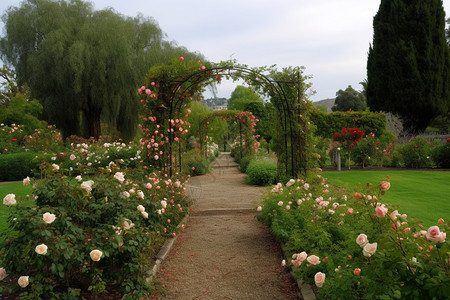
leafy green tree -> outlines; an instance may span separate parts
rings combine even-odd
[[[245,87],[240,85],[239,84],[231,94],[230,98],[228,101],[228,110],[237,110],[244,111],[244,108],[247,103],[254,102],[258,102],[262,103],[263,102],[260,96],[253,90],[249,87]]]
[[[17,93],[11,100],[8,105],[0,105],[0,123],[10,126],[13,124],[24,125],[24,129],[27,134],[30,134],[34,132],[34,129],[40,128],[44,128],[47,124],[46,122],[38,119],[39,114],[42,112],[42,105],[36,99],[29,101],[28,100],[25,95],[21,93]]]
[[[344,90],[339,90],[336,94],[335,104],[332,108],[332,111],[364,111],[366,108],[366,100],[364,94],[355,90],[350,85]]]
[[[423,131],[432,119],[441,114],[446,114],[449,109],[450,99],[450,56],[445,34],[445,14],[441,0],[382,0],[378,11],[373,21],[374,33],[373,44],[369,49],[367,68],[368,83],[367,90],[367,103],[371,110],[376,111],[381,110],[399,114],[405,122],[405,125],[415,131]]]
[[[15,69],[19,84],[28,83],[31,89],[33,97],[39,99],[44,107],[44,118],[61,129],[65,136],[73,134],[81,134],[86,137],[99,137],[101,133],[101,121],[115,126],[121,131],[124,138],[129,139],[134,135],[137,126],[138,100],[136,92],[151,65],[163,62],[177,55],[188,53],[186,49],[163,40],[164,35],[155,20],[138,15],[134,18],[122,16],[110,9],[99,11],[94,11],[91,3],[78,0],[62,1],[39,0],[26,0],[21,3],[20,7],[10,7],[3,16],[7,35],[0,39],[0,53],[3,60],[11,64]]]

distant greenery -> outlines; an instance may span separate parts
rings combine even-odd
[[[347,187],[356,191],[360,190],[357,186],[364,185],[368,182],[375,184],[382,181],[388,176],[391,184],[391,189],[383,196],[383,201],[392,205],[398,205],[398,211],[416,219],[421,221],[424,226],[436,225],[437,219],[442,218],[447,221],[450,220],[450,200],[448,196],[450,193],[450,172],[432,171],[348,171],[344,172],[327,172],[323,173],[323,177],[332,184]]]

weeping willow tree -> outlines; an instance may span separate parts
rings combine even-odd
[[[0,39],[0,52],[2,59],[14,67],[19,83],[29,83],[33,97],[40,100],[44,107],[44,118],[62,130],[65,136],[73,134],[97,138],[101,135],[101,121],[113,125],[120,131],[126,140],[134,136],[138,120],[137,116],[139,106],[136,92],[139,84],[151,66],[181,55],[201,58],[199,54],[191,53],[184,48],[164,40],[165,36],[155,20],[138,15],[134,18],[123,16],[110,9],[98,11],[93,10],[92,4],[77,0],[65,1],[29,0],[21,3],[20,7],[10,7],[2,17],[7,34]]]

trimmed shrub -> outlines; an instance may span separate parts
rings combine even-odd
[[[247,180],[248,184],[255,185],[259,185],[264,186],[274,184],[276,180],[277,172],[277,164],[275,161],[264,159],[258,159],[256,160],[252,160],[249,165],[247,169],[247,176],[248,174]]]
[[[246,156],[242,158],[239,163],[240,165],[240,170],[242,173],[246,173],[248,167],[250,163],[254,157],[248,156]]]
[[[10,181],[21,180],[28,176],[34,177],[40,173],[40,161],[34,159],[38,153],[32,152],[23,152],[21,153],[17,153],[5,155],[0,155],[0,181]]]
[[[450,168],[450,142],[446,142],[448,143],[441,144],[436,147],[433,152],[433,157],[435,162],[438,167],[443,168]]]
[[[433,161],[431,157],[432,151],[432,145],[424,138],[419,136],[414,138],[409,142],[405,144],[398,146],[398,150],[401,157],[403,161],[405,167],[414,168],[421,168],[430,167],[433,165]]]
[[[208,159],[203,157],[198,149],[193,149],[184,154],[183,161],[183,167],[184,173],[189,174],[192,176],[195,176],[204,175],[210,172],[211,168],[210,163]]]

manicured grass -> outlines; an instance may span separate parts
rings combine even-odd
[[[15,194],[17,202],[22,202],[27,205],[31,205],[35,202],[32,200],[28,200],[25,195],[31,195],[32,191],[32,186],[24,186],[22,182],[11,182],[9,183],[0,183],[0,201],[2,201],[0,205],[0,232],[4,232],[7,227],[7,220],[9,213],[10,207],[3,205],[3,198],[8,194]]]
[[[450,172],[440,171],[390,171],[354,171],[332,172],[325,172],[321,175],[331,183],[340,186],[347,187],[351,190],[358,187],[358,184],[364,185],[369,182],[375,185],[377,185],[388,176],[391,184],[390,188],[382,198],[380,202],[396,205],[396,209],[401,213],[406,213],[409,217],[413,217],[421,222],[425,226],[436,225],[438,219],[442,218],[446,221],[450,221]]]

